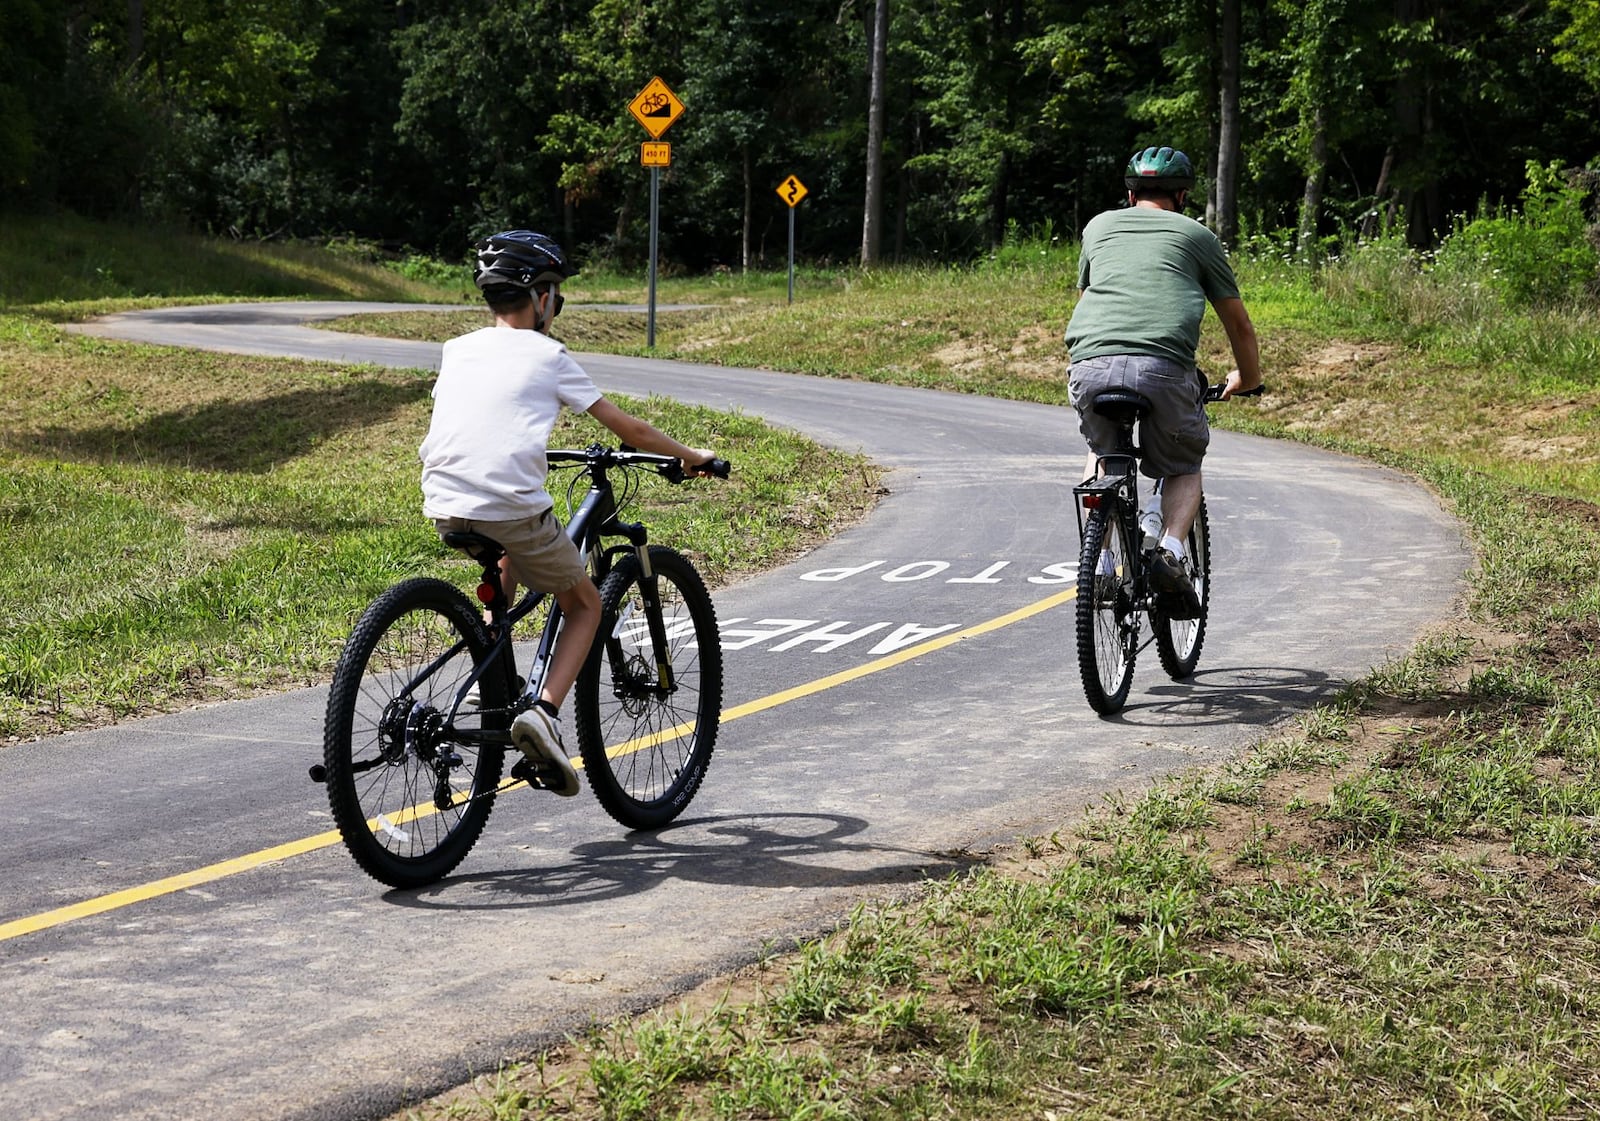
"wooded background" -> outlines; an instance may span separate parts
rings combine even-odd
[[[1483,202],[1516,204],[1531,162],[1581,168],[1600,158],[1600,0],[1176,0],[1140,6],[1048,0],[378,0],[0,0],[0,211],[155,220],[244,237],[347,237],[459,259],[472,236],[510,225],[545,229],[585,256],[637,263],[645,251],[648,174],[638,163],[644,132],[625,107],[652,76],[661,76],[687,107],[668,133],[673,163],[662,177],[662,258],[687,268],[779,265],[786,251],[786,207],[774,190],[791,173],[810,188],[798,214],[801,256],[817,262],[970,259],[1015,236],[1073,237],[1091,215],[1119,202],[1121,168],[1137,146],[1167,142],[1187,150],[1201,170],[1206,220],[1227,239],[1274,235],[1290,249],[1388,227],[1423,247]]]

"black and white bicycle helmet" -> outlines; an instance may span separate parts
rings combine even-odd
[[[579,271],[569,260],[559,244],[547,236],[533,231],[518,229],[495,234],[476,242],[473,277],[476,284],[482,290],[513,288],[528,290],[539,284],[560,283]]]

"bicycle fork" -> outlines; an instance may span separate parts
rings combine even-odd
[[[676,692],[676,680],[663,613],[658,577],[651,562],[647,531],[643,525],[631,523],[616,523],[610,530],[628,539],[639,567],[638,587],[657,677],[654,691],[663,696]],[[621,648],[621,635],[629,620],[619,616],[611,634],[604,638],[611,645],[613,665],[624,666]]]

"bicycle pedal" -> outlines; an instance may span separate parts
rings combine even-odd
[[[543,778],[537,765],[534,761],[524,757],[513,764],[510,773],[511,778],[524,782],[530,789],[551,790],[551,785]]]

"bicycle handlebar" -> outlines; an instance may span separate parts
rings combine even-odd
[[[581,463],[606,467],[650,467],[669,482],[680,483],[689,477],[681,461],[675,457],[638,451],[625,445],[615,449],[596,444],[586,449],[552,449],[547,451],[547,461]],[[695,467],[719,478],[727,479],[731,471],[731,463],[725,459],[715,458]]]
[[[1221,400],[1221,396],[1226,387],[1226,383],[1220,383],[1208,387],[1203,399],[1208,402]],[[1263,395],[1266,386],[1263,384],[1249,390],[1241,390],[1234,393],[1233,397],[1246,397]]]

